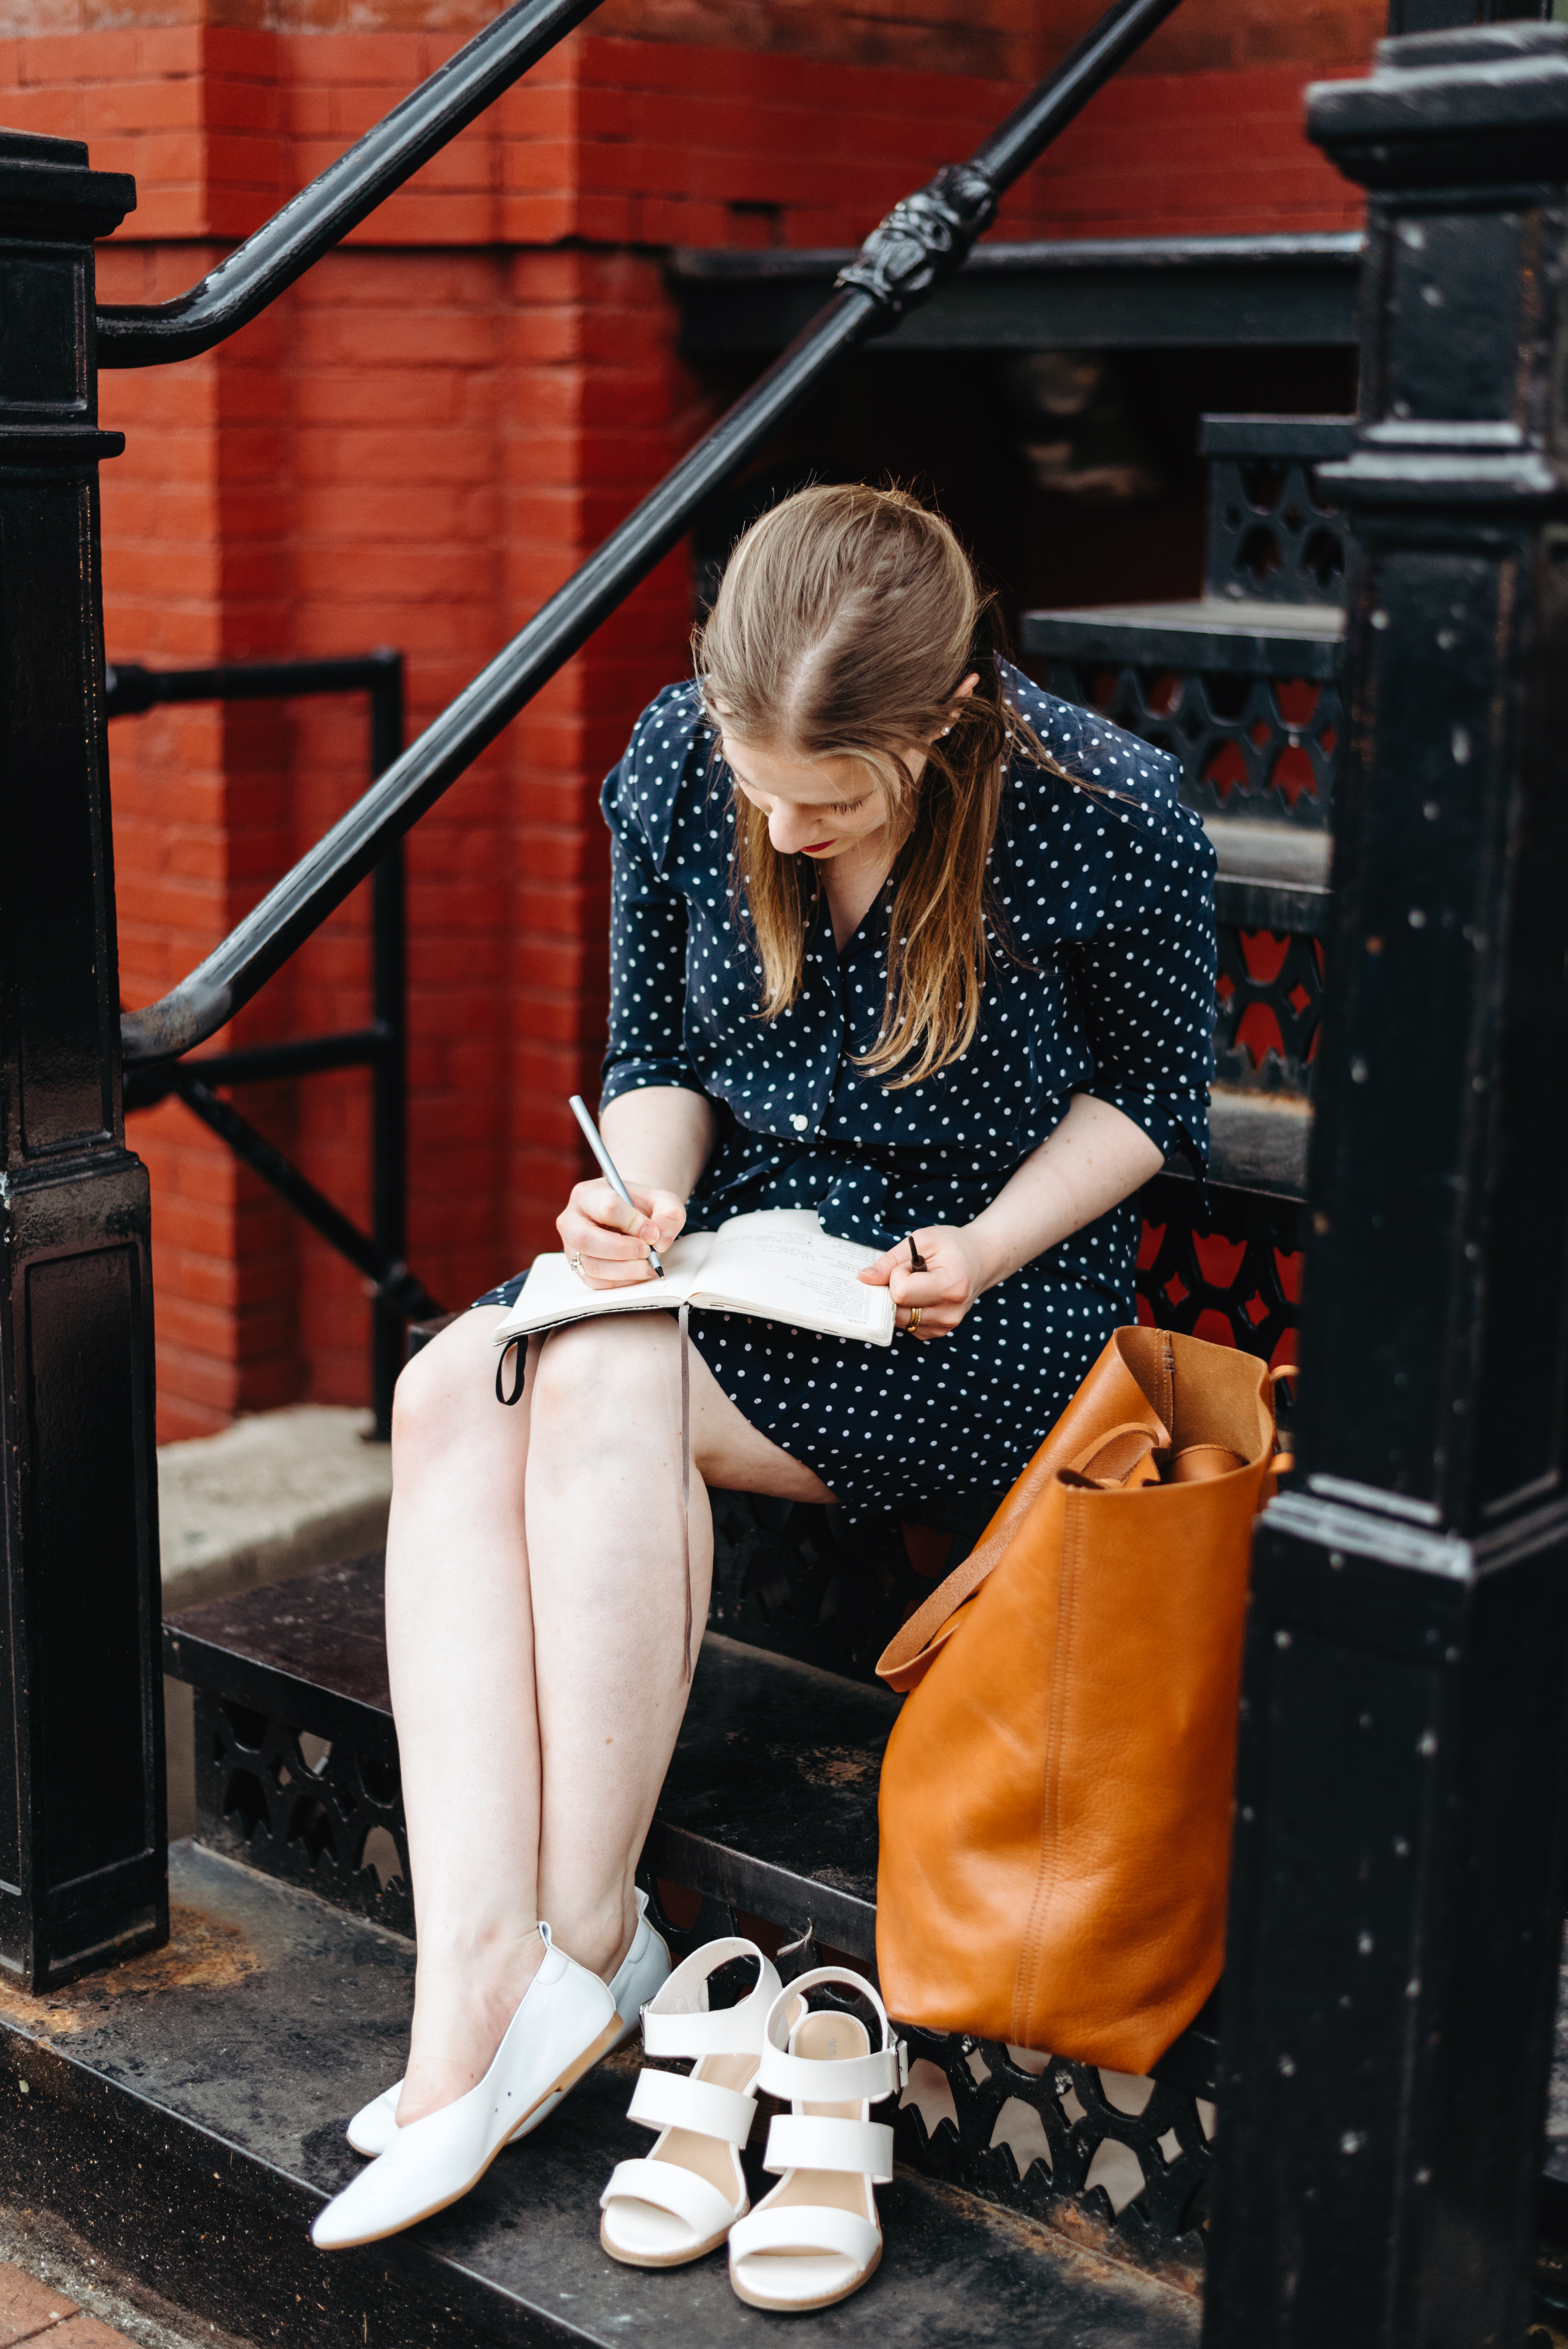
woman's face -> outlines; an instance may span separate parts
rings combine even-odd
[[[719,747],[739,790],[767,817],[770,843],[779,854],[803,854],[818,864],[861,854],[891,860],[887,803],[869,768],[852,757],[809,759],[749,742],[726,729]],[[905,754],[913,784],[918,785],[926,761],[923,750]],[[970,694],[978,679],[973,673],[958,687],[955,699]]]
[[[818,864],[879,843],[887,828],[885,802],[869,771],[860,761],[849,757],[807,760],[750,743],[727,732],[723,739],[723,754],[743,795],[767,817],[771,844],[779,854],[804,854]],[[916,777],[923,761],[910,761]]]

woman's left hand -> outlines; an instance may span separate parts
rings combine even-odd
[[[858,1278],[868,1285],[890,1287],[895,1306],[895,1324],[899,1330],[911,1330],[918,1340],[945,1336],[956,1329],[986,1283],[979,1246],[964,1228],[938,1226],[919,1228],[913,1237],[926,1268],[919,1273],[912,1269],[908,1240],[903,1240],[861,1271]]]

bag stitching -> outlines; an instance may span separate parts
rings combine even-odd
[[[1082,1495],[1065,1495],[1061,1574],[1058,1586],[1057,1636],[1042,1787],[1040,1847],[1036,1883],[1021,1946],[1016,1982],[1012,2027],[1013,2044],[1026,2046],[1037,1964],[1059,1863],[1059,1812],[1062,1746],[1065,1740],[1065,1717],[1070,1678],[1068,1659],[1075,1622],[1075,1602],[1083,1517]]]

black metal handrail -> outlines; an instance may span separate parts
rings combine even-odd
[[[945,168],[928,186],[902,202],[872,234],[814,321],[392,767],[203,962],[160,1002],[123,1018],[121,1041],[128,1064],[177,1056],[218,1030],[369,871],[390,843],[419,819],[681,537],[706,499],[856,347],[890,329],[960,267],[975,240],[995,218],[999,197],[1176,6],[1180,0],[1117,0],[1092,29],[965,163]]]
[[[393,1389],[404,1359],[406,1320],[428,1319],[441,1309],[405,1263],[407,1209],[407,1051],[405,879],[400,839],[377,862],[372,877],[372,1020],[363,1029],[247,1046],[191,1061],[142,1063],[123,1071],[123,1107],[129,1115],[175,1095],[361,1274],[372,1288],[371,1393],[377,1439],[389,1438]],[[105,711],[110,719],[143,713],[156,706],[364,692],[369,702],[368,768],[372,781],[393,764],[403,744],[404,662],[398,651],[382,649],[365,655],[154,671],[134,663],[116,664],[106,670]],[[214,1088],[288,1079],[352,1067],[367,1067],[372,1080],[370,1149],[371,1231],[365,1232]]]
[[[188,292],[159,305],[100,306],[96,314],[99,367],[124,368],[171,362],[205,352],[254,317],[591,14],[598,0],[517,0]]]

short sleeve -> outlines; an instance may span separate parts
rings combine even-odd
[[[687,907],[683,895],[661,872],[645,828],[636,781],[640,727],[625,756],[606,780],[600,802],[611,834],[612,883],[610,1000],[608,1046],[603,1065],[602,1104],[638,1087],[670,1086],[703,1092],[684,1042]]]
[[[1162,807],[1113,819],[1109,830],[1119,836],[1115,875],[1106,892],[1105,916],[1090,935],[1070,950],[1084,1025],[1094,1057],[1094,1072],[1086,1091],[1115,1106],[1142,1129],[1165,1156],[1185,1154],[1201,1172],[1207,1163],[1216,972],[1213,881],[1216,857],[1197,814],[1172,801]]]

